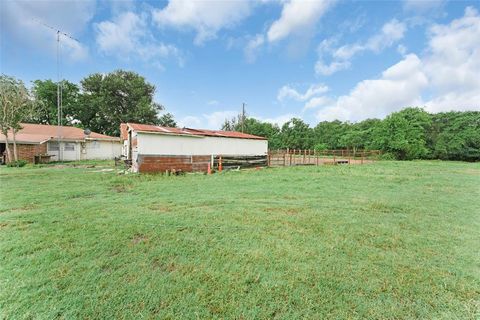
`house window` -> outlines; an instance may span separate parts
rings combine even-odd
[[[75,143],[65,143],[64,146],[64,150],[67,151],[75,151]]]
[[[59,146],[58,142],[49,142],[48,145],[48,151],[59,151]]]

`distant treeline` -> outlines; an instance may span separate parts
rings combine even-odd
[[[476,161],[480,161],[480,111],[450,112],[431,114],[420,108],[407,108],[391,114],[384,119],[369,119],[356,123],[335,121],[319,123],[313,128],[300,119],[294,118],[280,127],[276,125],[247,117],[243,122],[244,132],[267,137],[271,149],[314,149],[318,150],[333,149],[358,149],[381,150],[385,158],[404,160],[415,159],[434,159]],[[154,124],[165,126],[177,126],[172,114],[164,112],[165,108],[154,101],[155,86],[147,82],[145,78],[134,72],[119,70],[104,74],[97,73],[89,75],[76,84],[65,80],[61,81],[63,106],[62,124],[88,128],[95,132],[118,136],[120,122],[132,122]],[[12,119],[18,122],[27,122],[57,125],[57,83],[50,80],[34,80],[31,90],[27,90],[22,82],[3,74],[0,79],[2,97],[17,96],[19,92],[23,92],[32,107],[26,115],[16,114]],[[222,129],[241,131],[242,127],[241,115],[225,122]],[[4,125],[0,116],[0,126],[3,131],[16,125]],[[4,97],[5,106],[13,104]],[[9,89],[13,94],[8,94]]]
[[[294,118],[280,127],[248,117],[244,121],[244,132],[256,135],[268,137],[270,149],[283,149],[287,148],[324,150],[329,149],[358,149],[381,150],[384,158],[389,159],[407,160],[416,159],[430,159],[480,161],[480,111],[450,112],[431,114],[420,108],[407,108],[397,112],[392,113],[384,119],[369,119],[355,123],[336,121],[326,121],[318,123],[315,127],[311,127],[300,119]],[[226,120],[222,129],[240,131],[242,126],[241,115],[231,120]]]

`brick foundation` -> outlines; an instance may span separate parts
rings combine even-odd
[[[206,172],[211,159],[211,155],[199,156],[186,156],[164,155],[138,155],[138,164],[139,172],[150,173],[157,172],[162,172],[174,170],[178,171],[180,170],[186,172]]]
[[[29,162],[29,163],[33,163],[34,161],[34,156],[40,154],[46,154],[47,152],[47,145],[46,143],[40,144],[18,144],[17,142],[17,155],[19,160],[25,160]],[[9,144],[9,148],[11,152],[12,159],[13,161],[14,153],[13,144],[10,142]]]

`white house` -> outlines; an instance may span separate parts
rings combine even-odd
[[[266,138],[238,132],[184,128],[173,128],[131,123],[121,124],[121,132],[124,143],[124,156],[132,162],[132,170],[136,172],[163,172],[167,170],[198,171],[206,171],[209,163],[212,165],[222,157],[223,161],[234,161],[241,166],[246,163],[258,162],[266,164],[268,149],[268,142]]]
[[[35,162],[35,157],[42,156],[47,156],[52,161],[69,161],[93,159],[112,159],[121,155],[122,149],[121,139],[93,132],[84,132],[84,130],[76,127],[46,125],[21,123],[22,128],[16,135],[17,150],[19,159],[23,159],[30,162]],[[0,153],[5,159],[6,149],[6,137],[0,133]],[[12,134],[9,132],[8,139],[10,149],[13,154],[12,138]]]

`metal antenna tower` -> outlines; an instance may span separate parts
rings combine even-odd
[[[62,100],[63,96],[62,95],[62,91],[63,83],[61,83],[60,58],[61,54],[60,49],[60,40],[61,36],[64,36],[79,43],[81,43],[77,39],[70,35],[39,20],[33,19],[38,23],[52,30],[56,33],[56,55],[57,77],[57,135],[58,151],[59,157],[59,161],[63,160],[61,144],[60,141],[62,137],[62,121],[63,117]]]

